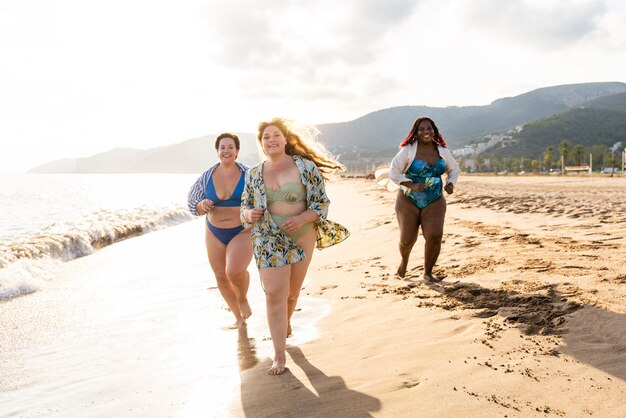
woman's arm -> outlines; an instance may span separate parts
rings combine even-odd
[[[388,175],[390,180],[394,183],[398,185],[406,185],[405,182],[412,183],[410,179],[404,175],[407,167],[411,150],[415,151],[413,146],[407,145],[400,150],[393,159],[390,166]]]
[[[312,161],[303,158],[304,166],[304,173],[301,173],[306,190],[308,206],[308,210],[302,213],[303,215],[309,212],[306,216],[308,220],[314,215],[308,211],[314,212],[318,216],[310,220],[316,220],[318,217],[326,219],[328,212],[330,201],[325,191],[325,182],[322,174],[317,167]]]
[[[251,220],[250,213],[254,207],[254,189],[252,185],[252,181],[251,174],[253,170],[247,170],[245,174],[245,182],[244,189],[242,193],[242,202],[240,208],[240,218],[242,225],[246,228],[252,227],[253,223]]]
[[[443,148],[444,158],[446,165],[446,172],[448,177],[447,184],[455,185],[457,181],[460,171],[459,165],[454,158],[452,154],[448,148]]]
[[[193,215],[198,216],[203,214],[198,212],[198,204],[205,198],[203,177],[204,179],[206,172],[200,176],[190,189],[188,193],[187,201],[188,209]]]

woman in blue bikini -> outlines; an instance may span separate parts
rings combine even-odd
[[[230,133],[223,133],[216,138],[215,147],[220,161],[201,175],[191,188],[188,195],[188,207],[193,215],[206,215],[206,223],[205,242],[208,258],[222,296],[235,317],[235,322],[230,328],[235,329],[240,328],[251,314],[251,309],[247,300],[247,293],[249,285],[249,274],[247,269],[252,257],[252,249],[249,229],[244,229],[239,218],[239,214],[247,167],[236,161],[240,147],[239,137]]]
[[[411,130],[400,146],[400,150],[393,160],[388,174],[390,180],[400,186],[396,199],[395,209],[400,229],[400,241],[399,246],[401,261],[397,271],[399,277],[405,277],[410,253],[417,239],[420,226],[425,240],[423,280],[438,281],[432,271],[440,253],[446,207],[446,202],[441,190],[452,193],[459,174],[459,167],[448,148],[444,139],[432,119],[420,116],[414,123]],[[447,178],[445,184],[441,177],[445,174]]]

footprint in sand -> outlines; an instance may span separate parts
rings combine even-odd
[[[417,380],[411,380],[407,381],[404,381],[402,384],[400,388],[403,389],[401,388],[409,389],[419,385],[421,382]]]

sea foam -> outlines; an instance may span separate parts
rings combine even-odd
[[[98,249],[122,240],[191,220],[193,217],[184,206],[173,208],[139,208],[131,210],[120,210],[114,211],[102,210],[82,219],[72,222],[52,224],[38,232],[14,241],[0,244],[0,298],[5,299],[33,292],[41,288],[42,284],[49,280],[51,263],[67,261],[91,254]]]

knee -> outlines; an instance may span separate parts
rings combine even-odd
[[[226,277],[231,280],[231,281],[236,283],[242,281],[244,278],[247,272],[247,270],[237,267],[235,267],[227,266],[226,271]]]
[[[424,234],[424,238],[427,243],[432,244],[441,244],[442,240],[443,234],[439,233],[434,233],[436,234]]]
[[[400,237],[400,245],[404,247],[411,247],[415,244],[416,240],[416,236],[415,238],[408,239]]]
[[[265,290],[266,296],[266,302],[271,305],[282,304],[288,299],[287,294],[283,290],[278,288],[274,289],[270,288]]]

